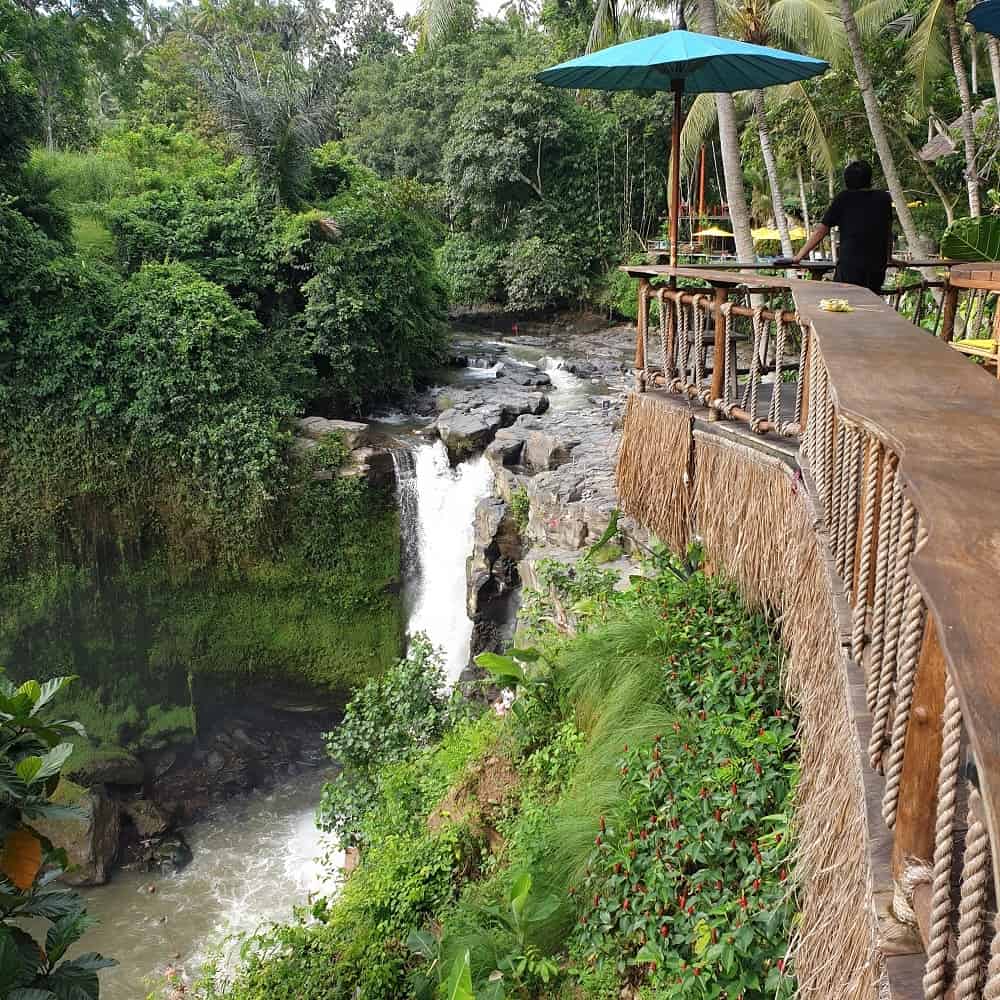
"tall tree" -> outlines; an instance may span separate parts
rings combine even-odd
[[[740,159],[740,146],[735,105],[732,94],[717,94],[715,98],[721,151],[726,187],[726,194],[738,256],[746,262],[756,259],[751,229],[750,218]],[[698,0],[697,8],[700,30],[708,34],[718,34],[717,15],[715,0]]]
[[[770,45],[776,42],[794,50],[803,51],[833,61],[840,58],[846,47],[842,23],[835,15],[830,0],[724,0],[720,6],[727,33],[753,44]],[[763,89],[752,93],[751,100],[771,196],[773,214],[780,237],[783,255],[790,257],[793,251],[784,210],[777,161],[768,128]]]
[[[860,32],[851,0],[839,0],[841,14],[871,134],[897,214],[911,252],[921,257],[929,254],[929,247],[917,229],[899,175],[882,116],[874,86],[862,45]]]

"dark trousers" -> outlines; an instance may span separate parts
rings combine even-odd
[[[866,287],[875,293],[880,294],[884,286],[886,266],[875,269],[853,266],[848,262],[840,261],[837,266],[834,276],[835,281]]]

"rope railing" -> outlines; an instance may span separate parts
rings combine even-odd
[[[989,602],[999,569],[993,500],[1000,481],[1000,396],[995,383],[946,344],[954,338],[999,328],[1000,263],[956,270],[949,282],[911,281],[877,297],[863,290],[702,269],[634,269],[640,284],[640,339],[653,306],[659,326],[658,348],[641,352],[641,389],[680,396],[707,409],[707,419],[738,421],[752,433],[799,441],[797,458],[828,552],[829,572],[847,601],[841,649],[863,672],[863,696],[855,711],[871,713],[863,756],[871,769],[867,823],[885,824],[870,834],[891,841],[891,904],[882,929],[885,942],[898,942],[901,922],[924,947],[922,987],[890,994],[950,1000],[1000,999],[1000,928],[997,917],[998,874],[993,859],[1000,848],[1000,664]],[[849,298],[854,314],[830,314],[819,308],[821,294]],[[707,288],[655,287],[651,278],[702,279]],[[969,510],[988,520],[978,526],[964,516]]]

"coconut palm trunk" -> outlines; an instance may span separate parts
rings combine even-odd
[[[776,159],[766,120],[764,94],[762,90],[755,90],[752,95],[753,106],[756,119],[761,150],[769,185],[775,224],[779,233],[783,257],[789,257],[794,255],[782,199]]]
[[[909,248],[918,258],[928,255],[929,247],[917,229],[907,203],[879,107],[870,72],[865,59],[858,27],[852,6],[852,0],[839,0],[840,9],[871,133],[887,184],[892,199]]]
[[[811,224],[808,203],[801,162],[797,160],[796,167],[800,201],[804,228],[807,232],[811,231]]]
[[[981,215],[980,190],[977,166],[972,97],[962,55],[961,37],[957,21],[955,0],[946,0],[944,6],[951,60],[962,108],[961,125],[966,165],[965,176],[968,192],[970,215],[975,218]]]
[[[992,79],[994,87],[995,98],[994,99],[996,112],[1000,117],[1000,42],[995,36],[987,35],[986,40],[987,49],[989,57]]]
[[[751,233],[750,218],[740,159],[740,148],[734,101],[731,94],[716,94],[716,101],[718,125],[726,188],[726,196],[729,207],[730,219],[739,258],[744,261],[755,261],[754,245]],[[717,14],[714,0],[698,0],[699,28],[703,33],[717,35]]]

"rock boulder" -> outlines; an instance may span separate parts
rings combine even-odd
[[[66,883],[75,886],[98,885],[108,881],[119,843],[120,823],[119,807],[116,801],[110,798],[102,784],[86,789],[64,778],[60,783],[52,800],[58,804],[73,806],[78,814],[59,818],[32,821],[35,829],[57,846],[66,849],[71,869],[62,877]]]

